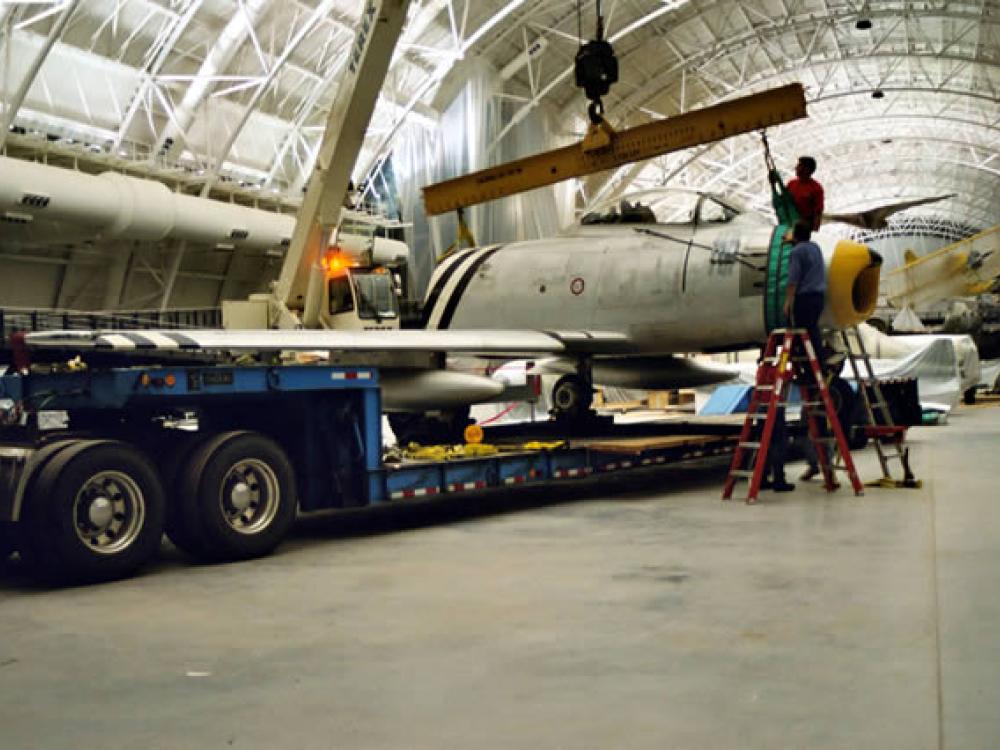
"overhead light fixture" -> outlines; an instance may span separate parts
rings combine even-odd
[[[869,7],[869,4],[866,0],[858,12],[858,16],[854,27],[858,30],[868,30],[872,28],[872,24]]]

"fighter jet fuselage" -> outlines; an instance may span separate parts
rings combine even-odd
[[[455,254],[441,263],[431,280],[424,310],[427,329],[529,329],[616,332],[626,334],[629,344],[616,354],[638,356],[731,349],[762,343],[770,329],[784,323],[767,314],[767,295],[779,311],[786,291],[775,256],[781,245],[778,229],[747,213],[714,222],[579,224],[560,237],[470,249]],[[831,327],[849,327],[867,318],[875,307],[878,285],[878,262],[864,245],[817,235],[828,269],[828,291],[823,323]]]

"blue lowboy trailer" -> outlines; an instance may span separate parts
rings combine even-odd
[[[157,552],[164,532],[178,548],[199,559],[230,560],[260,556],[273,550],[288,532],[298,512],[367,506],[390,501],[562,481],[731,451],[731,437],[713,437],[625,440],[617,445],[612,438],[547,449],[506,451],[483,457],[384,464],[378,372],[375,368],[314,365],[155,365],[44,373],[9,372],[0,377],[0,556],[16,549],[30,568],[49,580],[81,582],[128,576]]]

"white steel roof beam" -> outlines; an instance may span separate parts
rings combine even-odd
[[[12,123],[37,75],[52,48],[58,40],[80,3],[80,0],[69,0],[62,7],[62,11],[52,26],[43,44],[36,54],[24,76],[18,88],[10,98],[3,103],[3,117],[0,121],[0,150],[4,146]]]
[[[154,46],[156,50],[152,59],[147,66],[142,82],[130,101],[114,139],[114,147],[116,151],[120,148],[123,140],[148,93],[154,77],[161,70],[173,51],[176,44],[201,6],[202,0],[188,0],[187,4],[171,26],[166,27]]]
[[[269,5],[270,0],[247,0],[244,6],[245,13],[235,13],[220,34],[214,45],[209,51],[176,110],[173,117],[164,127],[155,144],[154,153],[165,156],[173,154],[179,147],[178,138],[184,139],[184,132],[194,119],[198,108],[207,95],[215,76],[226,68],[248,36],[250,27],[257,23]]]
[[[225,143],[215,155],[201,192],[202,196],[206,196],[218,177],[223,164],[227,160],[232,149],[262,97],[284,64],[313,29],[327,14],[332,7],[334,0],[322,0],[298,30],[275,62],[269,73],[262,79],[246,106],[240,120],[231,131]],[[258,2],[262,0],[250,0]]]

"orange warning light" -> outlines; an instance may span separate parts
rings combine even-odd
[[[175,375],[171,374],[167,374],[164,379],[164,381],[167,387],[173,387],[176,383],[176,379]]]
[[[344,274],[348,268],[355,264],[351,259],[336,248],[332,248],[325,253],[320,262],[321,266],[328,276],[338,276]]]

